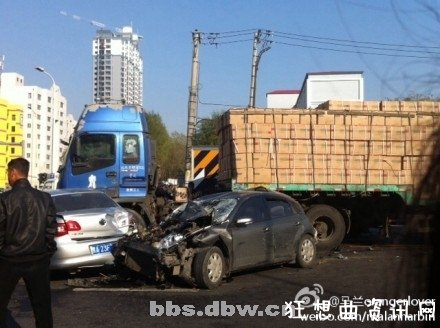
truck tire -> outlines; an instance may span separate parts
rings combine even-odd
[[[313,226],[314,226],[318,233],[318,238],[317,249],[320,251],[329,251],[338,247],[344,238],[346,227],[343,217],[339,211],[332,207],[327,205],[313,205],[308,209],[306,213]]]
[[[224,257],[222,251],[218,247],[214,246],[196,254],[193,268],[195,281],[198,286],[202,288],[213,289],[217,288],[222,282],[223,277],[225,273],[225,262]]]

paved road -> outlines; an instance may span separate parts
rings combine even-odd
[[[274,325],[278,326],[349,327],[361,325],[360,321],[352,322],[302,321],[281,316],[272,316],[266,315],[275,313],[276,307],[266,307],[270,305],[282,306],[287,301],[293,301],[298,292],[307,286],[322,300],[339,299],[346,295],[351,301],[355,297],[370,298],[396,298],[401,280],[398,279],[409,256],[421,251],[418,246],[386,245],[362,245],[344,244],[339,252],[335,252],[321,257],[318,265],[312,269],[300,269],[290,266],[275,267],[262,270],[256,270],[234,275],[230,281],[226,282],[217,290],[200,290],[181,285],[173,286],[169,289],[161,290],[152,285],[120,289],[109,288],[93,289],[74,288],[67,285],[66,279],[58,277],[52,280],[54,315],[55,327],[161,327],[190,325],[194,327],[208,327],[265,326]],[[9,306],[15,320],[23,327],[33,327],[32,311],[23,285],[19,285]],[[223,305],[259,305],[262,316],[240,316],[236,307],[234,316],[197,316],[199,310],[207,309],[209,314],[219,313],[222,300],[224,314],[231,313],[231,309]],[[169,313],[181,311],[181,316],[152,316],[160,313],[162,308],[151,304],[162,306],[165,313],[167,301]],[[386,322],[370,323],[366,326],[387,326]],[[340,307],[336,305],[329,313],[338,314]],[[176,305],[193,305],[184,310]],[[196,316],[183,316],[184,311],[186,315],[194,312]],[[367,312],[364,308],[359,313]],[[308,313],[314,313],[311,308]]]

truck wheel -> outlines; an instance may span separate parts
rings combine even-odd
[[[296,263],[299,267],[304,268],[310,268],[314,266],[316,262],[316,247],[315,242],[310,235],[304,235],[301,239],[299,245],[298,243],[298,248],[296,258]]]
[[[225,272],[225,262],[224,257],[222,251],[217,247],[215,246],[196,254],[194,262],[194,276],[196,283],[200,287],[210,289],[214,289],[218,287],[221,283]]]
[[[344,220],[340,212],[331,206],[325,205],[313,205],[306,213],[309,219],[317,231],[318,237],[317,249],[321,251],[328,251],[337,248],[341,243],[344,238],[346,229]]]

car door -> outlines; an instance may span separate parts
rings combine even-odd
[[[293,259],[294,252],[295,236],[299,233],[299,229],[302,223],[301,217],[289,202],[280,197],[266,196],[266,202],[270,218],[270,228],[272,235],[272,243],[274,258],[274,262],[281,262],[287,260]]]
[[[271,234],[267,214],[262,197],[258,195],[248,199],[240,205],[233,219],[231,229],[233,253],[233,270],[263,265],[271,262],[272,258],[271,249]],[[244,219],[248,223],[241,223]]]

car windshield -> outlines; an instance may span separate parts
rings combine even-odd
[[[219,224],[225,221],[236,205],[238,200],[234,198],[223,198],[221,199],[214,199],[204,200],[199,203],[207,212],[212,213],[212,222],[215,224]]]
[[[62,212],[82,210],[89,209],[100,209],[112,207],[115,207],[116,205],[111,199],[104,194],[98,193],[74,193],[70,194],[59,195],[53,196],[53,198],[57,212]]]
[[[184,221],[188,221],[197,219],[197,218],[210,215],[210,213],[208,212],[201,206],[195,202],[190,201],[190,202],[181,205],[177,208],[167,217],[165,221],[169,221],[176,220],[183,222]]]
[[[219,224],[224,222],[234,208],[237,203],[237,199],[229,198],[225,198],[221,199],[215,198],[217,199],[198,200],[190,202],[183,204],[176,209],[167,217],[166,221],[178,219],[180,221],[185,221],[194,220],[201,217],[205,216],[212,215],[212,224]]]

